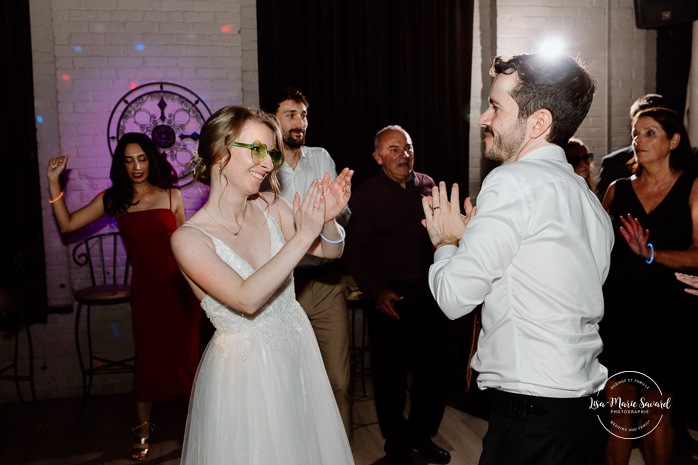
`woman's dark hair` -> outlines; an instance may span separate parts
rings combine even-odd
[[[195,179],[206,185],[210,185],[212,168],[217,162],[221,164],[218,176],[223,176],[223,169],[229,161],[231,156],[229,149],[230,144],[236,140],[247,122],[251,121],[263,124],[270,128],[273,134],[275,147],[268,147],[280,149],[282,145],[282,134],[277,120],[275,116],[258,109],[238,106],[227,106],[220,109],[210,116],[202,128],[198,148],[198,155],[195,159]],[[269,176],[269,181],[276,200],[280,190],[277,172],[284,160],[282,160],[275,163],[272,171]]]
[[[177,176],[173,167],[159,151],[156,145],[146,134],[131,132],[123,135],[118,142],[113,154],[110,175],[112,186],[105,191],[103,199],[106,213],[112,216],[117,216],[126,212],[129,207],[133,205],[133,184],[126,169],[125,149],[128,144],[138,144],[147,157],[149,174],[147,180],[152,185],[164,189],[168,189],[174,186],[177,180]]]
[[[590,152],[588,148],[581,139],[575,138],[570,138],[567,144],[563,147],[568,162],[574,166],[578,165],[582,160],[581,156]]]
[[[680,116],[673,110],[662,107],[656,107],[643,110],[637,113],[633,119],[632,128],[640,118],[647,117],[651,118],[657,122],[662,128],[666,134],[667,138],[671,139],[677,133],[680,137],[679,145],[671,151],[669,158],[669,164],[672,171],[690,171],[695,173],[698,168],[698,160],[692,149],[687,131]],[[636,174],[641,173],[642,169],[635,157],[629,162],[633,167]]]

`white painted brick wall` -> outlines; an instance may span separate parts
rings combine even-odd
[[[43,210],[49,303],[53,306],[72,305],[72,287],[81,285],[81,279],[70,256],[73,244],[66,244],[57,229],[49,204],[44,171],[49,158],[61,153],[70,155],[70,180],[65,197],[71,211],[81,207],[109,185],[108,174],[110,159],[107,143],[108,119],[118,100],[134,86],[156,81],[172,82],[189,88],[203,99],[212,111],[231,103],[258,105],[255,0],[34,0],[30,0],[34,58],[35,110],[42,120],[37,126],[38,146],[44,203]],[[48,325],[33,325],[38,395],[41,399],[79,395],[81,386],[73,333],[74,313],[50,315]],[[124,357],[133,352],[129,306],[124,305],[93,311],[93,331],[106,354]],[[95,378],[94,393],[129,392],[132,378],[128,375]],[[207,192],[205,188],[185,189],[185,204],[190,214],[199,207]],[[17,400],[12,383],[0,383],[0,401]],[[12,356],[11,343],[0,346],[0,365]],[[115,229],[113,222],[103,221],[103,230]],[[145,49],[137,50],[136,44],[143,44]]]
[[[476,104],[482,109],[487,100],[479,99],[482,88],[481,71],[477,66],[489,68],[492,56],[484,56],[478,40],[485,37],[496,41],[497,54],[506,55],[536,51],[540,40],[548,36],[564,37],[568,44],[567,53],[580,56],[586,63],[597,80],[597,90],[593,104],[588,116],[576,135],[582,139],[596,155],[594,163],[598,165],[602,156],[611,151],[624,146],[629,142],[628,115],[629,107],[636,98],[654,90],[656,32],[635,28],[633,0],[498,0],[496,4],[497,18],[495,31],[482,29],[474,41],[473,60],[472,108],[470,154],[470,195],[476,196],[480,186],[480,164],[482,147],[479,129],[477,125]],[[476,5],[476,10],[489,8],[490,1],[480,0]],[[476,15],[476,33],[479,25],[479,15]],[[491,82],[488,78],[483,85],[488,88]]]
[[[44,122],[39,125],[39,151],[42,169],[51,155],[62,153],[71,155],[70,166],[72,170],[66,199],[71,209],[79,208],[110,184],[106,175],[111,160],[105,143],[108,119],[116,102],[135,85],[162,80],[182,85],[196,92],[214,111],[224,105],[243,102],[242,62],[240,2],[224,0],[188,1],[166,0],[31,0],[36,68],[35,87],[54,91],[37,92],[36,112],[44,116]],[[65,258],[68,254],[59,252],[64,246],[55,228],[50,208],[44,205],[44,219],[47,223],[45,244],[48,255]],[[51,305],[62,305],[71,302],[70,285],[63,279],[49,279],[49,300]],[[69,264],[66,259],[61,270],[57,259],[48,275],[66,277]],[[200,194],[185,190],[187,205],[196,204]],[[56,124],[57,131],[43,131],[43,125]],[[247,0],[245,8],[254,11],[254,1]],[[253,62],[245,67],[256,71],[256,54]],[[144,50],[136,50],[136,44],[144,44]],[[230,25],[225,33],[220,28]]]
[[[71,181],[66,199],[71,210],[81,207],[109,185],[107,172],[110,161],[106,140],[107,122],[115,103],[134,84],[163,80],[186,86],[203,98],[212,111],[231,103],[258,106],[256,0],[30,0],[36,113],[44,119],[37,127],[42,184],[48,292],[51,305],[72,304],[71,289],[79,274],[71,264],[70,248],[64,244],[48,204],[44,172],[49,156],[61,153],[70,154]],[[495,3],[498,16],[492,28],[487,17],[491,1],[477,0],[475,12],[471,110],[470,193],[476,196],[480,185],[481,142],[477,119],[485,104],[490,81],[486,73],[493,54],[510,54],[535,49],[538,38],[554,33],[566,36],[572,52],[585,59],[600,82],[592,111],[578,133],[599,155],[628,143],[628,108],[635,98],[654,89],[654,32],[634,28],[633,0],[500,0]],[[79,395],[81,385],[73,337],[74,313],[50,315],[48,325],[33,325],[38,397],[55,398]],[[127,356],[132,350],[128,305],[95,311],[95,331],[108,354]],[[95,378],[94,393],[128,392],[132,381],[129,375]],[[185,190],[185,203],[189,212],[198,208],[207,189],[196,187]],[[0,402],[17,400],[13,384],[0,382]],[[11,359],[11,344],[1,344],[0,365]],[[137,42],[145,45],[145,50],[135,50]],[[229,32],[222,32],[221,26],[231,25]]]

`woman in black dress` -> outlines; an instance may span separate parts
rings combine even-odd
[[[696,319],[695,303],[675,278],[675,272],[698,268],[698,183],[695,169],[696,163],[682,119],[674,111],[664,108],[652,108],[635,115],[632,128],[635,170],[632,177],[615,181],[608,189],[603,204],[613,220],[616,237],[611,257],[611,270],[604,286],[605,316],[600,328],[605,348],[600,360],[608,367],[610,375],[626,371],[640,372],[652,379],[661,390],[630,383],[607,383],[606,391],[609,399],[619,396],[626,400],[666,401],[690,381],[689,358],[694,353],[688,345],[689,333]],[[671,408],[655,409],[641,415],[639,423],[633,424],[633,410],[612,408],[612,427],[607,456],[607,464],[628,464],[632,443],[629,437],[643,437],[643,451],[646,464],[670,463],[673,440]],[[639,425],[649,425],[653,428],[632,431]]]

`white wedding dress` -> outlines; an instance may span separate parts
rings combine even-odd
[[[341,465],[354,463],[344,427],[327,376],[313,330],[304,311],[296,300],[292,274],[267,303],[254,316],[244,315],[206,295],[201,304],[216,330],[201,360],[190,403],[181,463],[188,465]],[[255,270],[223,242],[190,223],[184,224],[200,230],[211,237],[218,255],[246,280]],[[272,255],[276,254],[285,243],[281,230],[273,217],[265,212],[272,245]]]

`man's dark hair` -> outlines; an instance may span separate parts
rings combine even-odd
[[[283,90],[275,92],[268,98],[263,110],[274,115],[277,111],[281,103],[287,100],[290,100],[305,105],[307,109],[310,106],[304,94],[298,89],[292,86],[289,86]]]
[[[546,109],[552,114],[553,121],[547,141],[563,147],[574,134],[590,109],[595,89],[595,81],[587,71],[585,66],[580,60],[568,56],[546,57],[539,54],[524,54],[507,58],[497,57],[490,71],[491,76],[495,77],[500,74],[510,75],[517,72],[518,84],[511,92],[511,96],[519,106],[519,118],[526,119],[537,110]]]

